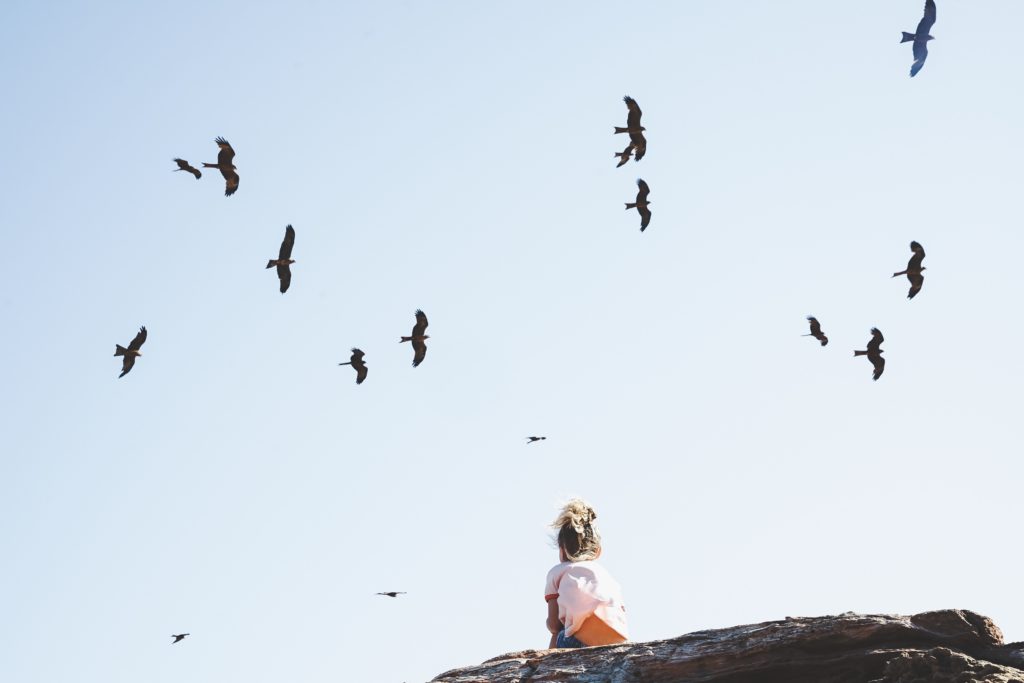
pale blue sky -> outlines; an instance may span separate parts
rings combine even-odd
[[[1010,640],[1024,640],[1024,606],[1019,585],[1022,464],[1019,421],[1024,327],[1020,319],[1022,57],[998,29],[1024,21],[1021,2],[940,0],[928,65],[910,80],[911,47],[897,42],[921,18],[921,0],[763,2],[444,3],[5,3],[0,11],[5,264],[0,500],[0,679],[21,683],[418,681],[507,651],[545,645],[543,578],[557,558],[545,527],[565,497],[582,494],[595,505],[606,543],[603,561],[623,585],[634,638],[643,640],[791,615],[971,608],[994,618]],[[212,169],[199,182],[173,170],[172,157],[213,162],[217,134],[234,144],[241,188],[229,199]],[[615,169],[627,92],[642,105],[650,148],[644,161]],[[286,223],[296,228],[292,290],[282,297],[265,260],[275,257]],[[908,303],[906,280],[888,277],[906,263],[912,238],[927,249],[925,289]],[[888,364],[880,382],[853,353],[875,325],[885,333]],[[428,359],[414,371],[405,335],[419,307],[431,317]],[[134,371],[122,380],[112,352],[145,324],[151,334]],[[631,202],[638,175],[650,183],[653,221],[643,235]],[[352,345],[364,349],[370,377],[358,388],[345,361]],[[824,349],[805,337],[807,313],[818,316],[832,342]],[[383,590],[409,591],[397,601],[372,595]],[[527,448],[526,434],[550,437]],[[173,632],[193,635],[171,648]]]

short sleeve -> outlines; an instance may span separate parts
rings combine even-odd
[[[559,584],[561,578],[564,573],[565,568],[562,563],[555,566],[548,572],[545,583],[545,601],[549,601],[558,598]]]

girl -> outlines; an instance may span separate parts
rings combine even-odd
[[[547,627],[551,635],[549,648],[573,648],[621,643],[628,640],[624,606],[619,585],[596,561],[601,555],[601,539],[594,525],[597,513],[586,503],[578,498],[567,503],[552,525],[556,529],[560,563],[554,566],[547,575],[545,598],[548,604]]]

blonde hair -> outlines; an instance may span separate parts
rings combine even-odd
[[[551,526],[558,530],[556,539],[559,547],[563,550],[568,561],[573,562],[596,559],[601,550],[601,539],[594,523],[597,517],[596,513],[590,505],[581,499],[571,499],[563,508]]]

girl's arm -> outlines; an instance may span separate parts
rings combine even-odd
[[[546,622],[547,629],[551,635],[549,644],[549,648],[555,648],[558,634],[562,629],[563,625],[559,619],[558,611],[558,603],[557,598],[548,599],[548,614]]]

